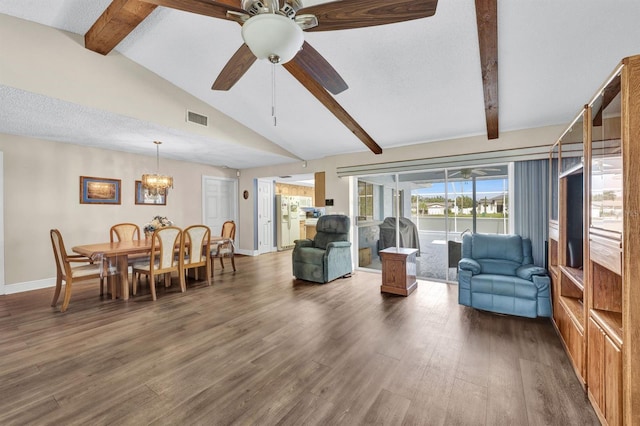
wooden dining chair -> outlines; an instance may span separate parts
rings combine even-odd
[[[99,279],[101,276],[101,263],[95,263],[89,258],[85,256],[67,254],[61,234],[58,229],[51,229],[50,234],[56,265],[57,273],[56,286],[51,307],[56,307],[60,294],[63,280],[65,283],[65,292],[61,308],[61,312],[65,312],[68,307],[74,282],[83,281],[91,279]],[[72,267],[70,263],[83,263],[83,265]],[[111,288],[113,293],[116,288]]]
[[[140,227],[136,224],[132,223],[121,223],[113,225],[110,229],[110,242],[139,240],[141,235]],[[128,262],[131,267],[136,261],[148,258],[148,256],[143,254],[144,255],[135,255],[129,256]],[[106,278],[103,276],[100,283],[100,294],[103,295],[104,282]]]
[[[219,258],[223,270],[224,268],[223,258],[227,257],[231,259],[233,270],[236,271],[236,268],[234,258],[234,243],[236,228],[234,221],[225,221],[222,227],[221,236],[228,239],[227,241],[213,244],[210,253],[212,259],[211,274],[213,275],[214,270],[213,259]]]
[[[126,241],[139,240],[141,235],[140,227],[136,224],[132,223],[118,223],[120,224],[113,225],[110,229],[110,242],[119,241]]]
[[[182,257],[181,261],[183,271],[186,276],[189,269],[195,269],[195,277],[198,278],[197,270],[201,267],[205,267],[207,284],[211,286],[211,257],[209,256],[210,250],[210,228],[204,225],[193,225],[183,230],[180,254]]]
[[[133,274],[133,295],[136,295],[139,274],[144,274],[148,276],[151,294],[154,301],[156,300],[155,277],[159,275],[164,275],[165,286],[169,288],[171,281],[171,273],[175,271],[178,273],[181,291],[186,292],[185,280],[180,261],[182,255],[176,256],[175,253],[178,248],[182,254],[181,246],[182,242],[182,229],[173,226],[156,229],[152,236],[151,249],[151,253],[148,259],[134,263],[132,268]]]

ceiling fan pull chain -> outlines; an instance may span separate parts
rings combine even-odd
[[[277,126],[276,107],[276,83],[275,74],[276,64],[272,62],[272,110],[273,124],[275,128]]]

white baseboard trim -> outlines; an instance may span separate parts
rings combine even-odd
[[[12,294],[24,292],[46,288],[54,287],[56,282],[56,278],[49,278],[40,280],[19,283],[7,285],[4,286],[4,294]]]
[[[6,284],[4,286],[4,294],[12,294],[35,290],[54,287],[56,282],[56,277],[51,278],[33,281],[11,284],[10,285]],[[236,252],[238,254],[250,256],[258,256],[259,254],[257,250],[249,250],[237,249]]]
[[[242,255],[252,256],[256,256],[259,254],[257,250],[249,250],[241,249],[237,249],[236,248],[235,253]]]

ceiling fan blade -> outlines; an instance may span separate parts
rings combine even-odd
[[[317,81],[297,62],[292,60],[282,65],[290,73],[313,95],[333,114],[357,137],[375,154],[382,154],[382,149],[367,133]]]
[[[296,55],[293,60],[309,74],[328,91],[335,95],[340,93],[349,87],[337,72],[322,55],[315,50],[310,44],[305,41],[301,49]]]
[[[314,14],[318,19],[319,25],[306,31],[321,31],[350,29],[388,24],[429,17],[435,14],[438,0],[344,0],[321,4],[300,9],[297,14]]]
[[[475,170],[472,170],[472,173],[482,176],[487,175],[487,173],[479,169]]]
[[[211,89],[225,91],[230,89],[246,72],[257,59],[253,54],[247,45],[243,43],[243,44],[236,52],[227,63],[222,70],[213,84]]]

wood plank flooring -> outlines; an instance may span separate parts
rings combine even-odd
[[[144,284],[142,293],[126,302],[98,297],[98,282],[75,287],[67,313],[49,307],[53,288],[0,297],[0,425],[80,424],[157,425],[517,425],[595,425],[599,423],[573,371],[549,320],[516,318],[480,312],[457,304],[457,285],[420,281],[418,289],[407,298],[380,294],[381,274],[358,271],[350,278],[319,285],[292,279],[290,251],[253,257],[236,257],[237,272],[217,266],[213,286],[189,279],[187,293],[180,293],[176,276],[170,289],[158,288],[158,300],[153,302]]]

